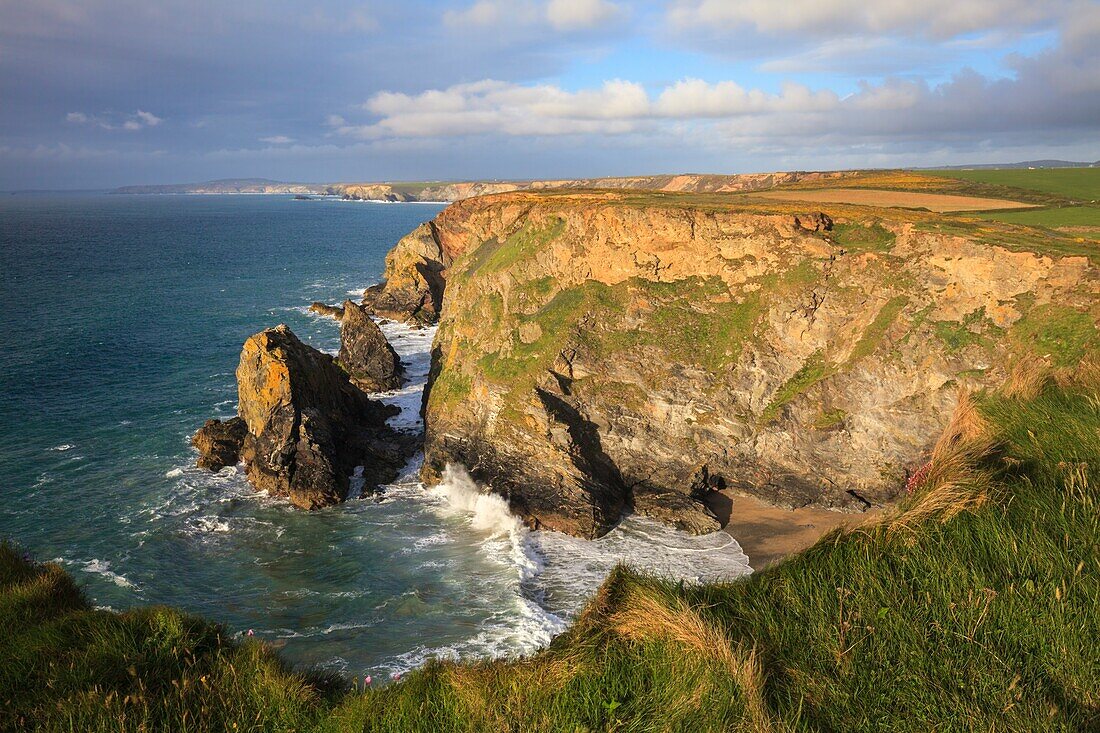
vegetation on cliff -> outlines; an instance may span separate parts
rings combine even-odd
[[[652,731],[663,730],[1091,730],[1100,724],[1100,617],[1094,612],[1100,602],[1100,371],[1093,357],[1074,370],[1051,371],[1030,362],[1019,364],[1002,390],[964,399],[904,503],[879,521],[830,534],[809,550],[740,581],[689,587],[618,569],[567,633],[530,660],[431,664],[398,683],[364,693],[335,689],[331,679],[291,672],[261,645],[229,639],[218,627],[164,608],[118,613],[90,609],[73,580],[54,565],[27,562],[11,545],[0,549],[0,648],[6,662],[0,674],[0,728],[42,730]]]
[[[774,503],[856,508],[893,501],[951,412],[957,385],[986,389],[1002,382],[1011,358],[1032,354],[1069,367],[1100,345],[1097,247],[1072,234],[927,211],[831,204],[826,216],[800,202],[782,203],[753,194],[555,191],[505,194],[462,202],[441,213],[429,228],[433,248],[421,237],[408,237],[388,258],[387,279],[399,285],[430,269],[422,258],[434,256],[443,303],[426,414],[425,478],[431,481],[447,462],[473,466],[474,476],[504,494],[532,524],[586,536],[603,534],[625,506],[652,515],[644,496],[704,498],[711,489],[733,486]],[[947,189],[969,183],[902,172],[850,175],[830,183],[853,187]],[[689,527],[710,526],[699,503],[685,502]],[[796,199],[805,181],[789,184]]]

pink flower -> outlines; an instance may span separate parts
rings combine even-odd
[[[391,675],[392,679],[396,681],[401,679],[401,674],[396,672]]]
[[[247,632],[247,636],[249,637],[253,637],[254,635],[254,633],[253,629],[249,629]]]
[[[911,495],[916,491],[921,488],[928,476],[932,467],[931,460],[922,466],[909,477],[906,483],[906,490],[907,494]]]
[[[370,675],[366,675],[364,679],[364,684],[367,685],[371,685],[372,683],[372,678]]]

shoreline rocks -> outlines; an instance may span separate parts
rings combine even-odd
[[[205,467],[224,464],[235,449],[245,464],[247,477],[255,488],[286,497],[298,507],[311,510],[341,502],[348,497],[351,473],[361,464],[368,486],[391,482],[416,447],[417,438],[390,428],[385,421],[400,410],[370,399],[329,356],[301,342],[285,324],[254,334],[244,343],[237,372],[240,417],[221,423],[211,420],[195,435],[194,443],[203,453],[198,462]]]
[[[320,302],[313,302],[308,309],[309,311],[320,315],[333,317],[337,320],[342,320],[344,316],[344,309],[338,306],[333,306]]]
[[[216,472],[228,466],[235,465],[239,462],[244,441],[248,431],[245,422],[238,416],[223,422],[215,419],[208,420],[192,438],[192,445],[201,453],[197,463],[199,467]]]
[[[373,321],[364,307],[347,300],[342,307],[341,344],[338,356],[339,362],[355,384],[366,392],[380,392],[394,390],[401,386],[404,369],[399,357],[377,324]]]

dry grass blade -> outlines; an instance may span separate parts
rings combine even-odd
[[[1025,401],[1035,399],[1050,381],[1051,373],[1049,366],[1039,357],[1033,354],[1027,354],[1017,359],[1010,369],[1008,378],[999,390],[1004,396]]]
[[[764,700],[764,679],[763,668],[755,647],[747,650],[740,645],[732,645],[721,629],[705,620],[682,599],[676,599],[668,605],[653,595],[633,591],[623,600],[619,608],[611,617],[612,628],[621,636],[636,641],[661,640],[682,646],[701,656],[717,661],[732,675],[744,694],[750,730],[766,733],[775,730]]]
[[[885,520],[888,532],[904,530],[912,531],[920,523],[934,517],[946,521],[962,512],[976,509],[987,501],[990,478],[980,467],[981,462],[991,454],[994,445],[988,425],[982,416],[972,395],[965,391],[960,391],[956,408],[948,425],[935,445],[924,477],[919,486],[916,501],[903,512]]]

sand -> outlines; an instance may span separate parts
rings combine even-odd
[[[1033,204],[1001,199],[899,191],[868,189],[835,188],[815,190],[781,190],[753,193],[751,196],[776,200],[863,205],[880,207],[923,208],[940,213],[949,212],[1026,208],[1033,208]]]
[[[859,524],[876,515],[879,509],[860,514],[845,513],[817,508],[784,509],[770,505],[758,499],[728,491],[712,493],[707,503],[723,524],[726,532],[736,539],[749,558],[750,566],[756,571],[789,555],[810,547],[823,535],[838,526]]]

